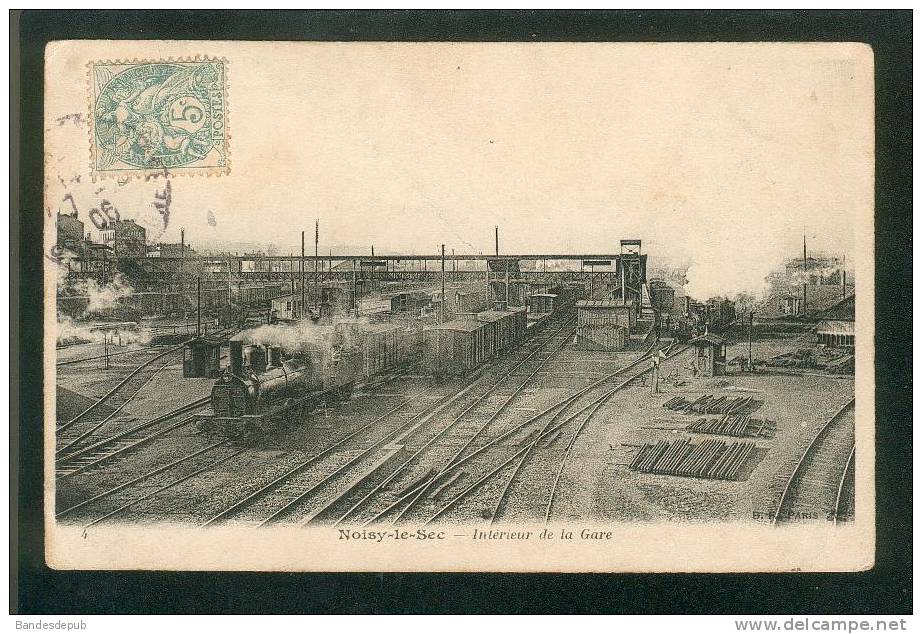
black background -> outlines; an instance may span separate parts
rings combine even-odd
[[[912,11],[674,11],[556,12],[536,11],[372,11],[245,12],[169,11],[51,11],[11,13],[11,191],[13,195],[11,223],[11,611],[27,614],[166,613],[514,613],[903,614],[911,613],[912,507],[911,342]],[[843,574],[620,574],[348,574],[57,572],[44,566],[42,516],[42,317],[42,124],[44,44],[55,39],[400,40],[413,41],[854,41],[870,43],[875,53],[876,105],[876,204],[877,564],[871,572]]]

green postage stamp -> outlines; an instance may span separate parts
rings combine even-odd
[[[91,105],[90,136],[93,176],[143,174],[166,170],[173,174],[192,173],[220,174],[229,171],[229,154],[227,124],[227,103],[226,60],[198,58],[191,60],[94,62],[90,63]]]

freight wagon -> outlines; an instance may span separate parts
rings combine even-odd
[[[363,363],[363,373],[366,378],[396,367],[398,347],[397,336],[398,327],[384,323],[370,323],[354,321],[342,321],[334,325],[334,343],[349,346],[361,352]]]
[[[554,312],[555,308],[555,303],[558,296],[556,294],[548,293],[535,293],[530,296],[528,304],[528,312],[534,314],[548,314]]]
[[[338,345],[351,346],[361,353],[363,361],[363,373],[366,378],[394,369],[402,365],[415,362],[418,358],[422,332],[421,328],[381,322],[341,321],[334,326],[334,343]]]
[[[423,367],[437,376],[464,375],[486,360],[512,349],[526,337],[527,317],[525,308],[517,308],[507,311],[486,311],[426,328],[423,333]]]
[[[423,330],[423,345],[422,364],[424,369],[439,378],[446,376],[465,376],[493,354],[487,350],[486,324],[468,319],[459,319],[428,327]]]
[[[411,291],[394,294],[390,299],[391,313],[406,312],[412,312],[421,310],[424,307],[429,305],[430,297],[428,293],[420,291]]]

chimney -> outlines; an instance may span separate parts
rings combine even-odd
[[[230,369],[232,374],[236,376],[242,376],[243,356],[243,342],[239,340],[230,340],[229,345]]]

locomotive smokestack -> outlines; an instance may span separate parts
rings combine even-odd
[[[243,356],[243,342],[239,340],[230,340],[229,345],[230,369],[232,374],[236,376],[242,376]]]
[[[267,363],[266,369],[270,369],[275,367],[274,360],[274,353],[275,351],[272,346],[267,344],[265,347],[265,355]]]

